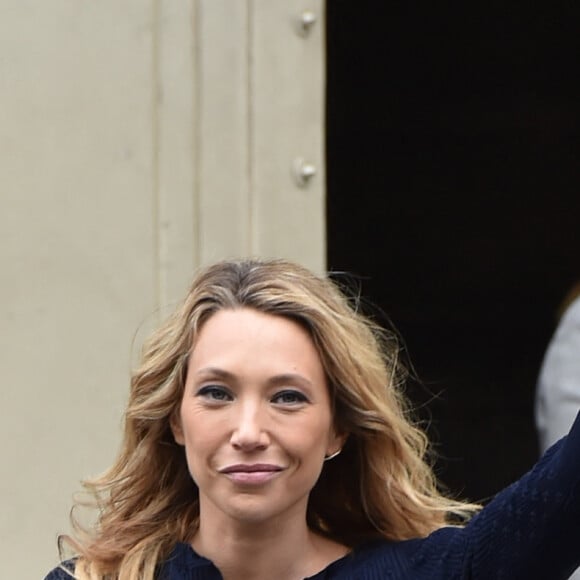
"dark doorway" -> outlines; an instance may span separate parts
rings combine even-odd
[[[538,454],[532,414],[535,380],[545,347],[553,330],[557,305],[580,274],[580,174],[578,162],[580,126],[580,94],[577,88],[577,58],[580,53],[579,6],[570,2],[529,4],[523,9],[510,5],[426,3],[420,10],[409,3],[333,0],[327,3],[328,93],[327,107],[328,221],[328,268],[360,275],[363,295],[384,310],[405,339],[411,358],[426,386],[412,385],[410,394],[423,418],[430,417],[429,432],[437,443],[439,476],[451,489],[473,500],[488,497],[529,468]]]

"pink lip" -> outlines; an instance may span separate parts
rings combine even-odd
[[[282,470],[282,467],[272,464],[234,464],[221,469],[220,472],[223,473],[241,472],[245,473],[260,472],[271,472],[278,471]]]
[[[284,468],[280,466],[271,464],[236,464],[225,467],[219,471],[224,474],[233,482],[241,484],[257,485],[265,483],[275,478]]]

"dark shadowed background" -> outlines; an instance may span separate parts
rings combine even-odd
[[[327,101],[328,233],[328,266],[360,276],[363,296],[383,309],[403,336],[412,360],[425,386],[411,384],[409,392],[422,418],[431,420],[429,430],[441,457],[436,468],[443,482],[463,496],[478,500],[489,496],[531,467],[538,453],[532,413],[535,381],[544,349],[554,328],[556,307],[574,281],[580,277],[580,171],[579,167],[580,103],[578,72],[580,5],[572,2],[544,2],[497,6],[481,2],[450,5],[394,2],[331,0],[327,3],[328,92]]]

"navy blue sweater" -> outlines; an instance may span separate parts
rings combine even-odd
[[[399,542],[377,541],[361,546],[308,580],[565,580],[580,563],[580,413],[569,435],[550,449],[530,472],[499,494],[464,528],[445,527],[424,538]],[[159,580],[221,580],[221,575],[212,562],[200,556],[187,544],[177,544],[169,558],[160,567]],[[44,580],[63,580],[70,577],[58,569],[52,571]]]

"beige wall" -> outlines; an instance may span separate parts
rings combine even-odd
[[[0,550],[3,578],[38,578],[57,562],[56,534],[68,530],[68,509],[80,479],[105,469],[117,449],[135,331],[142,335],[184,290],[195,266],[226,256],[249,254],[289,256],[319,271],[324,269],[323,80],[322,0],[122,0],[4,0],[0,7],[0,257],[2,279],[0,286],[0,447],[3,467],[0,483]],[[291,168],[298,157],[316,165],[317,175],[303,188],[294,182]],[[299,16],[309,8],[319,17],[309,34],[299,35]]]

